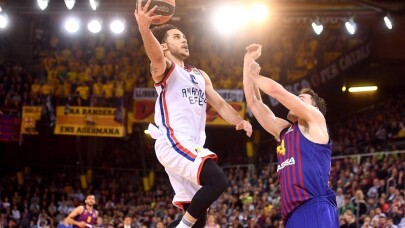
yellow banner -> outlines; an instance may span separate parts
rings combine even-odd
[[[125,136],[125,133],[123,120],[125,115],[123,110],[119,120],[117,119],[116,108],[92,107],[86,107],[72,106],[68,108],[64,106],[58,106],[56,112],[57,117],[56,120],[56,124],[54,132],[55,134],[66,135],[94,136],[107,137],[121,137]]]
[[[40,106],[23,106],[22,114],[21,129],[21,134],[25,134],[36,135],[39,133],[36,129],[36,122],[40,119],[41,115],[42,107]]]
[[[155,101],[151,100],[134,100],[134,109],[133,118],[129,117],[128,119],[133,119],[133,123],[154,123],[154,107]],[[219,115],[209,104],[207,107],[207,125],[214,126],[228,126],[232,125],[227,122],[221,117]],[[243,119],[246,112],[246,104],[243,102],[228,102],[239,114]]]

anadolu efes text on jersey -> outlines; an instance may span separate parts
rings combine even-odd
[[[155,123],[164,134],[170,144],[174,146],[181,142],[188,141],[203,146],[205,142],[206,109],[207,105],[205,86],[205,80],[201,71],[196,68],[187,66],[185,69],[173,63],[161,83],[154,84],[158,95],[155,106]]]
[[[199,105],[201,106],[205,105],[207,100],[206,101],[205,91],[202,91],[202,90],[195,87],[189,87],[187,88],[183,88],[182,91],[183,98],[186,98],[190,103],[191,104]],[[195,77],[194,75],[191,76]]]

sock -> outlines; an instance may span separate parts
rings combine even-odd
[[[175,228],[190,228],[195,224],[189,221],[184,217],[183,217],[181,221],[177,227]]]

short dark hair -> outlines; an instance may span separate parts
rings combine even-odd
[[[324,99],[319,97],[319,95],[311,89],[309,88],[303,88],[300,92],[300,94],[306,94],[310,95],[313,102],[313,105],[318,108],[323,115],[325,115],[327,110],[326,103]]]
[[[170,24],[162,24],[164,25],[157,26],[152,29],[151,30],[153,34],[156,38],[161,44],[166,42],[167,36],[167,31],[174,29],[177,29],[174,25]]]

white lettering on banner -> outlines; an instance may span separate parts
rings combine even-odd
[[[347,55],[346,55],[339,59],[339,65],[340,69],[345,70],[350,67],[367,58],[370,54],[370,47],[367,45],[363,47]]]
[[[281,165],[278,165],[277,168],[277,172],[278,172],[286,167],[291,165],[295,165],[295,161],[294,157],[290,157],[292,158],[288,159],[281,163]]]
[[[238,90],[221,89],[217,90],[218,94],[225,100],[228,102],[234,101],[237,102],[242,102],[244,99],[244,95],[243,90]]]
[[[153,88],[135,88],[134,91],[134,99],[152,100],[156,100],[157,96],[157,93],[155,89]]]
[[[337,67],[337,65],[338,64],[334,63],[333,64],[326,68],[320,71],[322,72],[320,72],[322,83],[328,82],[327,81],[332,79],[337,76],[340,72]]]
[[[330,65],[310,75],[284,87],[287,90],[297,95],[302,88],[316,88],[322,85],[327,83],[332,80],[338,76],[343,72],[366,59],[370,56],[371,52],[370,47],[370,43],[367,43],[354,50],[340,57]],[[269,96],[270,104],[272,107],[276,106],[280,103],[273,98]]]

